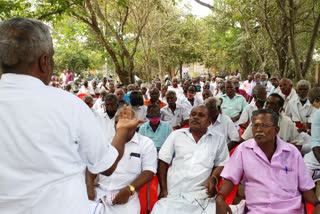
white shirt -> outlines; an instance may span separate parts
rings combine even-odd
[[[141,105],[143,106],[132,106],[132,109],[137,113],[139,121],[140,120],[148,121],[146,120],[148,120],[146,116],[147,114],[147,106]]]
[[[193,108],[198,106],[204,103],[203,102],[196,94],[194,97],[194,103],[192,106],[190,102],[187,98],[181,100],[181,104],[186,110],[188,114],[190,114]]]
[[[172,111],[168,105],[164,107],[160,110],[161,112],[161,120],[162,120],[168,123],[173,127],[174,127],[181,123],[182,121],[187,120],[189,119],[189,115],[185,108],[181,105],[180,104],[176,104],[176,108],[174,112],[172,112]]]
[[[183,95],[183,88],[179,87],[179,86],[176,88],[175,88],[172,86],[168,86],[168,91],[170,91],[170,90],[175,92],[177,97],[181,97],[179,96]]]
[[[101,98],[98,98],[92,108],[92,110],[95,110],[93,111],[99,114],[102,114],[106,111],[104,102],[103,102]]]
[[[227,143],[231,142],[229,141],[234,141],[239,142],[240,140],[239,134],[235,125],[232,120],[228,116],[221,114],[220,113],[217,119],[214,124],[212,124],[208,127],[210,128],[221,134],[226,137]]]
[[[280,91],[279,95],[283,97],[285,101],[284,104],[283,108],[285,113],[288,111],[288,105],[289,101],[296,99],[298,99],[298,95],[296,93],[295,89],[292,88],[292,89],[289,95],[287,96],[285,95]]]
[[[252,102],[244,108],[243,112],[242,112],[238,122],[238,124],[242,124],[248,122],[249,120],[249,124],[251,122],[252,112],[256,110],[258,110],[258,109],[255,102],[254,101]]]
[[[88,94],[89,96],[90,92],[90,88],[88,85],[87,89],[84,85],[82,85],[78,93],[79,94],[83,94],[81,93]]]
[[[299,98],[298,98],[290,101],[289,101],[287,109],[286,115],[291,118],[293,122],[312,123],[313,115],[317,110],[317,109],[313,107],[311,103],[310,103],[308,99],[304,105],[301,104]]]
[[[99,175],[98,182],[100,187],[96,188],[97,192],[97,199],[101,198],[102,196],[111,191],[118,191],[123,188],[127,186],[137,178],[142,172],[148,170],[157,173],[157,151],[154,145],[152,140],[147,137],[143,136],[138,133],[135,133],[132,139],[127,143],[125,145],[124,153],[122,158],[119,162],[117,167],[113,174],[110,176]]]
[[[210,82],[210,90],[212,93],[213,95],[215,92],[215,90],[217,86],[217,83],[215,82]]]
[[[266,87],[267,97],[274,91],[274,86],[268,81],[267,80],[267,85],[264,87]]]
[[[281,113],[279,117],[279,124],[280,130],[277,136],[279,136],[283,141],[288,142],[292,144],[298,145],[302,145],[303,143],[304,142],[302,137],[297,130],[296,126],[291,120],[291,119],[282,113]],[[251,122],[241,137],[242,139],[247,140],[253,138],[252,128],[252,124]]]
[[[84,102],[72,94],[56,88],[46,86],[38,79],[28,75],[8,74],[3,74],[0,83],[0,116],[1,120],[0,127],[1,132],[0,145],[0,201],[1,213],[19,214],[40,213],[52,214],[89,213],[89,206],[84,178],[84,172],[87,166],[92,173],[99,173],[111,167],[118,155],[117,150],[109,144],[110,140],[104,135],[92,112]]]
[[[229,153],[228,151],[225,137],[211,129],[206,132],[197,143],[195,141],[191,133],[189,127],[185,129],[180,129],[172,132],[164,143],[159,152],[159,159],[169,164],[170,164],[167,176],[167,187],[169,196],[181,195],[191,201],[195,199],[203,199],[208,197],[206,193],[205,182],[212,173],[213,167],[224,166],[229,158]]]

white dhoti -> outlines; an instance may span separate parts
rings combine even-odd
[[[311,136],[304,132],[301,132],[300,134],[303,139],[304,143],[303,143],[301,151],[303,155],[307,154],[307,153],[311,152]]]
[[[189,214],[187,213],[194,214],[215,214],[216,212],[215,200],[211,198],[201,199],[195,199],[191,200],[187,199],[182,196],[168,196],[167,198],[163,198],[156,203],[153,208],[151,214]]]
[[[101,197],[101,192],[98,191],[97,197],[96,201],[90,201],[91,205],[91,214],[140,214],[140,203],[139,198],[137,193],[136,193],[130,197],[127,203],[123,204],[118,204],[112,205],[112,201],[115,197],[118,191],[116,192],[109,192],[102,196]]]
[[[315,182],[319,180],[320,180],[320,164],[319,162],[314,155],[313,151],[310,152],[304,156],[304,161],[308,169],[310,174]]]

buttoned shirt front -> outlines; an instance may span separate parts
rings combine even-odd
[[[303,207],[301,193],[305,191],[310,190],[315,186],[313,181],[306,168],[300,152],[293,146],[276,137],[276,149],[270,162],[265,154],[256,143],[253,138],[239,145],[224,168],[221,174],[222,177],[229,180],[234,184],[238,184],[243,174],[243,183],[245,192],[247,212],[249,214],[274,213],[281,214],[299,214],[303,213]]]
[[[182,105],[178,104],[176,104],[176,108],[174,112],[173,113],[169,106],[165,106],[165,107],[161,109],[161,120],[162,120],[168,123],[173,127],[174,127],[181,123],[182,121],[187,120],[189,119],[189,115],[186,109]]]
[[[187,114],[191,115],[190,114],[193,108],[198,106],[204,103],[203,102],[196,94],[194,97],[194,101],[193,106],[191,103],[187,98],[181,99],[181,103],[180,103],[185,109],[187,113]]]
[[[223,101],[221,106],[222,110],[222,113],[230,117],[231,118],[236,116],[240,114],[244,109],[247,104],[247,103],[244,97],[241,95],[235,93],[234,97],[231,99],[225,94],[221,97]]]
[[[237,143],[240,139],[239,134],[235,125],[231,119],[228,116],[221,114],[220,113],[217,119],[214,124],[212,124],[208,127],[219,133],[225,136],[228,144],[231,141],[236,141]]]
[[[314,118],[312,122],[311,130],[312,144],[312,148],[317,147],[317,146],[320,147],[320,110],[317,110],[315,114],[314,113]]]
[[[190,200],[199,199],[203,199],[208,197],[206,193],[205,182],[212,173],[213,167],[224,166],[229,158],[229,153],[227,147],[226,141],[224,136],[210,129],[204,134],[198,142],[195,141],[191,133],[189,128],[177,130],[171,133],[161,148],[159,154],[159,159],[169,164],[170,164],[167,176],[167,180],[168,194],[173,196],[176,195],[182,196]]]
[[[0,83],[0,116],[1,120],[0,127],[1,132],[0,147],[0,165],[1,169],[0,176],[0,206],[1,213],[45,213],[52,214],[89,213],[89,206],[84,178],[84,172],[86,167],[93,173],[98,173],[106,170],[112,166],[118,154],[116,149],[110,144],[111,140],[102,130],[90,108],[80,99],[68,92],[52,87],[45,86],[39,79],[27,75],[13,74],[3,74]]]
[[[103,114],[106,110],[105,107],[105,103],[103,102],[101,98],[98,98],[92,108],[92,110],[95,110],[93,111],[99,114]]]
[[[241,114],[240,118],[239,119],[239,124],[241,124],[249,122],[249,123],[251,122],[252,112],[259,109],[257,108],[259,107],[257,107],[255,102],[252,102],[246,106]]]
[[[99,185],[97,189],[97,200],[109,192],[119,191],[121,189],[127,186],[132,182],[140,175],[142,171],[148,170],[156,174],[157,168],[157,152],[152,140],[146,137],[139,134],[140,133],[135,133],[132,139],[127,143],[125,145],[124,153],[122,158],[119,162],[116,169],[111,176],[98,175],[98,181]]]
[[[162,121],[160,121],[159,125],[155,132],[153,130],[151,126],[150,127],[150,122],[147,122],[140,126],[139,133],[144,136],[149,137],[154,143],[157,149],[161,148],[164,142],[173,130],[171,125],[166,122]]]
[[[278,134],[278,135],[283,141],[291,143],[297,145],[303,145],[303,141],[304,142],[302,137],[297,130],[295,123],[292,122],[291,119],[282,113],[279,116],[279,124],[280,130]],[[241,137],[243,138],[241,139],[247,140],[251,138],[253,138],[252,127],[252,123],[249,124],[249,125]]]
[[[298,99],[298,96],[295,90],[295,89],[292,88],[290,94],[287,96],[285,95],[280,91],[279,95],[283,97],[285,101],[284,104],[283,108],[285,113],[288,111],[289,105],[288,106],[289,102],[289,101],[293,100]]]
[[[287,112],[286,110],[286,115],[290,117],[291,118],[293,122],[310,123],[311,123],[313,118],[313,114],[317,111],[317,109],[313,107],[311,103],[310,103],[308,99],[304,105],[301,104],[301,103],[298,97],[297,99],[291,100],[288,105]]]

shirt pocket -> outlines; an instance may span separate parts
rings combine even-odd
[[[130,156],[129,157],[127,161],[127,169],[128,173],[133,174],[141,174],[141,167],[142,169],[141,162],[141,155],[140,157]]]
[[[286,192],[292,192],[292,193],[296,192],[298,187],[297,182],[297,175],[295,171],[291,168],[288,168],[284,167],[283,169],[279,169],[279,174],[278,172],[279,178],[278,176],[279,182],[278,184],[280,188]]]
[[[210,168],[211,170],[214,166],[214,162],[216,150],[215,152],[213,143],[209,143],[209,142],[201,146],[201,148],[196,152],[197,154],[196,158],[198,163],[202,166],[206,168]]]

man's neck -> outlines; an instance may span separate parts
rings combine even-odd
[[[169,107],[172,111],[173,112],[174,112],[176,108],[176,104],[172,105],[169,105]]]
[[[231,99],[233,99],[233,98],[235,95],[235,93],[229,96],[230,95],[226,95]]]
[[[263,151],[270,162],[271,162],[272,157],[275,151],[277,146],[276,137],[275,137],[273,141],[274,142],[269,142],[262,145],[259,145],[258,143],[258,145],[262,151]]]
[[[160,121],[158,124],[154,124],[150,122],[150,124],[149,122],[150,126],[155,133],[160,124]]]
[[[215,123],[219,115],[218,113],[213,119],[212,117],[212,124],[216,124]]]
[[[190,131],[193,137],[196,142],[196,144],[207,131],[207,129],[200,131],[201,130],[197,131],[199,130],[194,130],[190,129]]]

